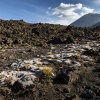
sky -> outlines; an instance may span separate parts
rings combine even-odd
[[[90,13],[100,13],[100,0],[0,0],[0,19],[8,20],[12,19],[13,20],[23,20],[30,23],[48,23],[55,24],[68,25],[84,15]]]

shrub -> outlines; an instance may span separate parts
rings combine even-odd
[[[26,69],[30,69],[31,64],[27,64]]]
[[[51,55],[52,55],[52,52],[49,52],[46,54]]]
[[[42,72],[45,77],[49,77],[48,78],[53,76],[53,71],[51,67],[45,66],[42,68]]]
[[[11,85],[12,81],[12,77],[8,77],[10,78],[5,78],[4,82],[8,85]]]
[[[77,59],[79,59],[80,58],[80,54],[77,53],[73,56]]]
[[[54,77],[53,70],[51,67],[45,66],[43,67],[42,67],[41,71],[42,73],[40,77],[41,78],[39,78],[41,83],[49,86],[52,86],[53,78]]]
[[[81,100],[79,96],[76,96],[76,97],[71,100]]]

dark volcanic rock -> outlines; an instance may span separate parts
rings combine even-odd
[[[95,99],[96,95],[92,90],[87,90],[83,93],[82,97],[83,95],[83,98],[89,99],[93,99],[91,100]]]
[[[88,50],[84,51],[83,55],[87,55],[94,56],[99,56],[100,55],[98,51],[95,51],[91,49],[92,50]]]
[[[78,74],[79,72],[72,67],[65,67],[67,68],[63,68],[59,69],[59,70],[56,77],[54,81],[54,83],[66,84],[70,84],[77,80],[78,78]]]
[[[55,37],[46,43],[51,44],[66,44],[71,43],[75,43],[73,39],[74,38],[68,37],[64,39],[61,39],[61,37]]]
[[[97,63],[100,63],[100,56],[97,60]]]
[[[12,89],[12,91],[17,92],[21,90],[22,88],[23,90],[22,84],[18,81],[17,81],[13,84]]]
[[[43,23],[33,24],[27,23],[23,21],[13,20],[0,20],[0,46],[5,46],[5,45],[9,46],[16,45],[30,45],[45,46],[43,45],[44,43],[47,44],[45,43],[51,44],[49,43],[56,44],[62,44],[71,43],[75,43],[76,38],[80,41],[82,41],[84,39],[100,40],[100,35],[99,31],[100,29],[99,27],[93,28],[80,28],[69,26],[65,26],[49,24],[41,24]]]

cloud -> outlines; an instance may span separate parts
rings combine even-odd
[[[34,14],[31,12],[26,10],[20,10],[22,12],[28,15],[32,15],[33,16]],[[35,15],[36,15],[36,14]]]
[[[80,15],[80,17],[84,15],[89,13],[93,13],[94,11],[95,10],[90,8],[84,7],[82,7],[82,11]]]
[[[54,19],[56,20],[50,19],[52,20],[47,21],[47,23],[54,24],[67,25],[71,23],[67,20],[65,19]]]
[[[79,17],[77,13],[74,12],[75,10],[80,9],[82,8],[82,4],[74,4],[76,5],[72,4],[67,4],[61,3],[60,6],[55,8],[51,9],[51,13],[52,15],[56,15],[57,17],[64,18],[68,18],[72,17],[70,18],[75,19]]]
[[[85,6],[82,6],[84,5],[80,3],[76,4],[68,4],[60,3],[60,5],[58,7],[54,8],[49,7],[49,8],[47,12],[50,16],[51,13],[51,16],[57,17],[60,21],[58,21],[62,23],[64,21],[68,22],[69,23],[70,23],[76,20],[82,16],[89,13],[93,13],[94,11],[94,9],[89,8]]]

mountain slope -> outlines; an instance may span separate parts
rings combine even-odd
[[[92,26],[93,27],[95,27],[100,26],[100,22],[97,23]]]
[[[83,16],[74,22],[70,24],[71,26],[80,27],[89,27],[99,22],[100,22],[100,14],[95,14],[89,13],[91,14],[87,14]]]

